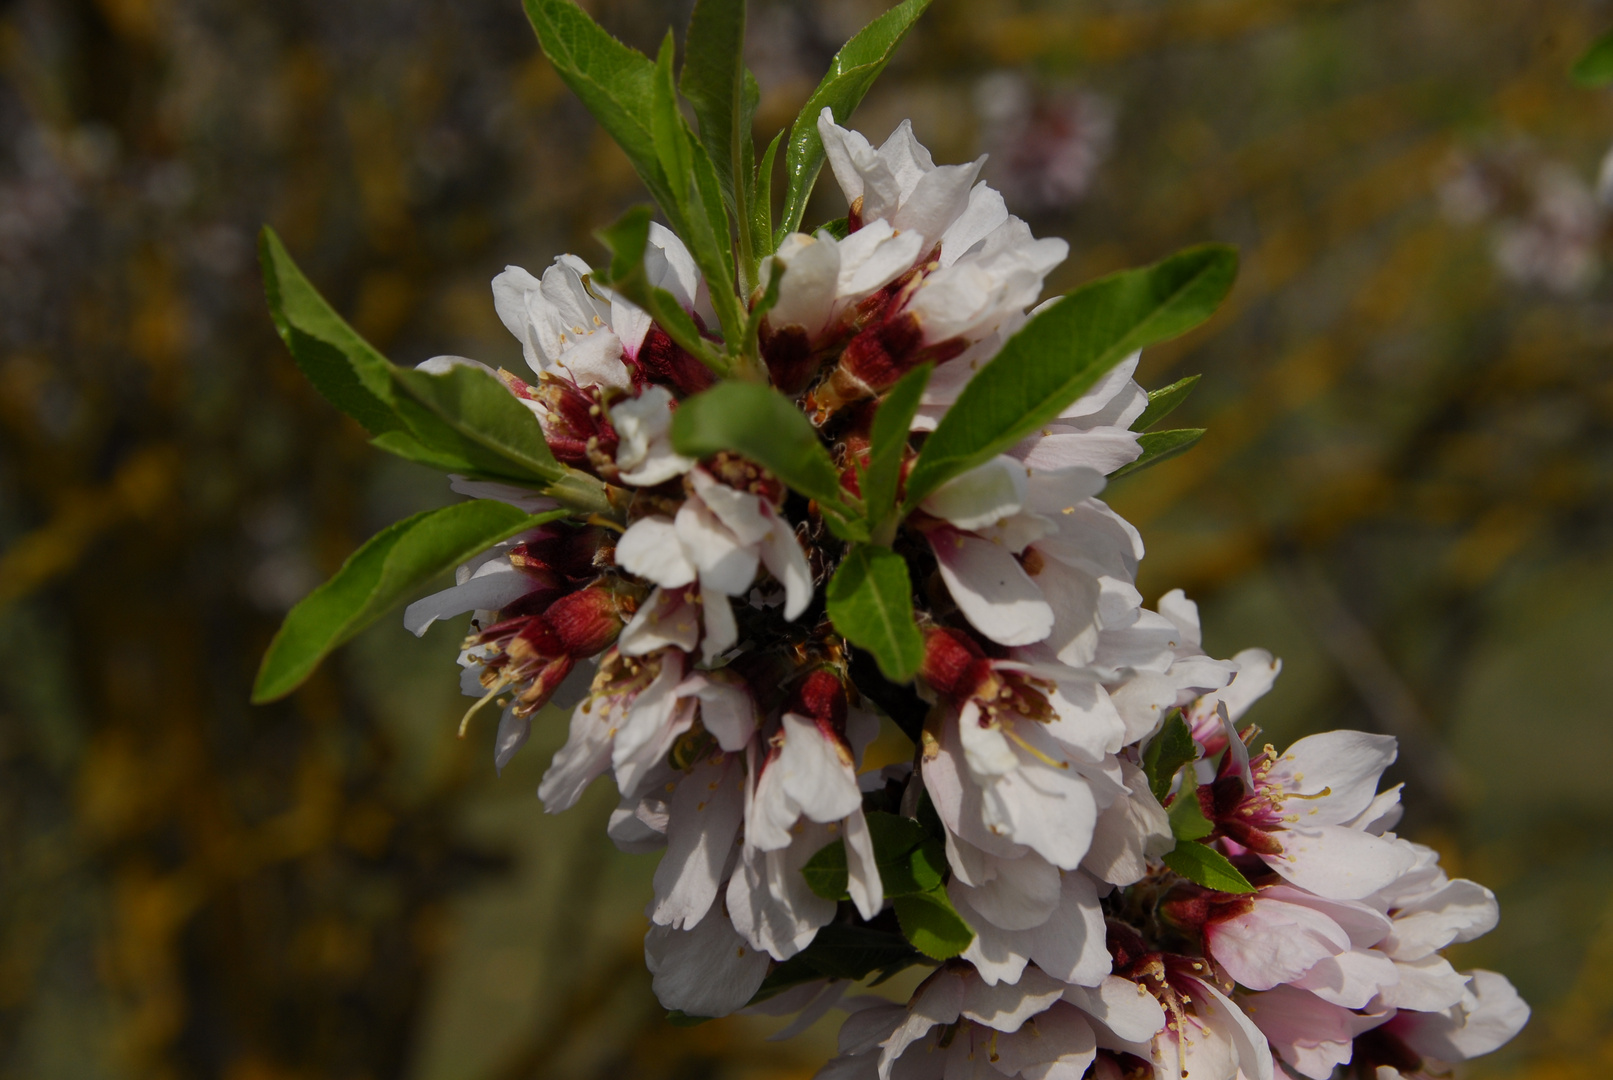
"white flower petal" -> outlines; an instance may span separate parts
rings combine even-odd
[[[1491,1052],[1507,1042],[1520,1031],[1529,1019],[1530,1009],[1505,977],[1497,973],[1480,969],[1471,973],[1470,996],[1461,1004],[1439,1013],[1402,1012],[1396,1016],[1393,1029],[1415,1052],[1444,1062],[1462,1061]]]
[[[504,560],[488,562],[469,580],[411,603],[405,610],[404,626],[417,636],[421,636],[435,621],[476,610],[499,610],[538,588],[533,579]]]
[[[699,639],[701,628],[700,609],[692,600],[688,589],[668,591],[657,587],[620,633],[617,646],[622,655],[635,656],[647,655],[670,646],[686,652],[693,652]]]
[[[760,987],[769,967],[767,954],[750,948],[719,911],[704,919],[690,931],[653,925],[645,938],[645,962],[652,974],[652,988],[663,1007],[695,1016],[722,1017],[743,1007]]]
[[[717,894],[743,815],[743,766],[740,760],[724,753],[699,762],[678,783],[669,804],[667,850],[655,872],[651,919],[658,924],[687,930],[705,918]]]
[[[679,509],[674,520],[678,542],[686,555],[698,568],[701,583],[704,588],[716,590],[728,596],[742,595],[754,580],[759,562],[759,555],[755,548],[741,544],[700,499],[687,499]]]
[[[991,525],[1020,510],[1027,498],[1027,468],[1012,458],[999,456],[947,481],[924,499],[921,505],[925,511],[961,529],[972,530]]]
[[[966,618],[985,636],[1002,645],[1027,645],[1046,638],[1053,627],[1053,612],[1040,591],[1011,553],[999,546],[961,533],[943,530],[931,537],[942,578]]]
[[[1338,826],[1321,826],[1286,830],[1281,833],[1282,854],[1261,857],[1265,863],[1293,884],[1324,897],[1349,900],[1362,899],[1383,888],[1414,864],[1414,856],[1388,840]]]
[[[1290,792],[1314,797],[1301,802],[1285,802],[1284,813],[1298,813],[1302,824],[1337,825],[1355,816],[1371,803],[1381,774],[1396,759],[1397,745],[1394,737],[1342,730],[1305,737],[1292,745],[1271,768],[1271,778]]]
[[[848,892],[859,913],[865,920],[874,918],[882,909],[884,900],[883,887],[877,864],[873,840],[860,804],[844,820],[844,837],[848,871]]]
[[[1163,1029],[1166,1019],[1165,1013],[1158,1000],[1136,982],[1119,976],[1108,975],[1093,986],[1070,985],[1064,988],[1064,999],[1100,1022],[1118,1037],[1130,1043],[1143,1043]]]
[[[672,520],[661,516],[647,516],[633,523],[618,540],[615,555],[617,565],[637,576],[667,588],[677,588],[693,583],[699,570],[686,555],[680,543],[677,527]]]

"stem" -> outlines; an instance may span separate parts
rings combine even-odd
[[[567,506],[589,514],[596,514],[610,518],[620,517],[620,511],[613,505],[610,486],[575,469],[568,469],[567,474],[544,489],[544,493]]]
[[[750,138],[748,133],[740,134],[736,132],[732,153],[733,165],[733,184],[738,242],[736,261],[738,272],[738,292],[741,297],[747,297],[755,290],[758,265],[755,256],[750,229],[747,192],[747,182],[742,169],[741,138]]]

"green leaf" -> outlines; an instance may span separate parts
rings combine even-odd
[[[358,549],[332,578],[295,605],[269,645],[254,684],[252,699],[258,705],[281,698],[300,685],[326,656],[436,576],[510,536],[571,513],[563,510],[532,516],[504,503],[478,499],[415,515],[384,529]]]
[[[1130,431],[1143,432],[1163,419],[1178,407],[1189,396],[1202,376],[1194,374],[1169,385],[1148,393],[1148,403],[1143,413],[1131,424]]]
[[[734,270],[723,191],[711,158],[691,134],[679,107],[672,72],[674,44],[669,30],[657,56],[652,102],[652,129],[658,160],[672,202],[661,199],[663,209],[711,287],[711,300],[728,343],[738,341],[743,327],[743,315],[733,290]]]
[[[651,125],[655,148],[660,167],[676,200],[676,206],[668,209],[686,217],[688,213],[689,187],[692,168],[692,150],[685,123],[679,108],[673,79],[674,38],[670,28],[664,37],[655,62],[655,79],[653,85]]]
[[[663,180],[652,130],[655,66],[646,56],[616,40],[571,0],[524,0],[524,7],[542,49],[564,82],[576,93],[603,128],[620,145],[655,198],[665,206],[669,192]]]
[[[389,361],[362,338],[328,304],[297,267],[274,230],[266,225],[259,236],[259,255],[271,317],[298,366],[323,397],[375,435],[404,427],[393,409]]]
[[[1213,834],[1216,828],[1204,815],[1198,795],[1198,785],[1194,773],[1190,771],[1184,775],[1182,787],[1171,803],[1168,815],[1174,837],[1181,842],[1201,840]]]
[[[904,0],[865,26],[835,55],[828,70],[792,125],[786,155],[787,186],[784,208],[775,239],[798,229],[813,187],[826,157],[816,124],[823,108],[830,107],[837,123],[844,124],[884,68],[909,29],[930,4],[931,0]]]
[[[1584,88],[1598,88],[1613,84],[1613,30],[1596,39],[1592,45],[1572,66],[1570,76],[1575,85]]]
[[[928,834],[916,820],[880,811],[870,811],[865,816],[882,882],[884,895],[888,898],[931,891],[941,885],[947,867],[943,842]],[[838,839],[818,851],[803,867],[802,872],[814,893],[827,899],[840,900],[849,898],[847,857],[843,840]]]
[[[1229,247],[1211,245],[1189,249],[1150,267],[1118,273],[1095,281],[1056,301],[1036,315],[973,377],[927,441],[909,477],[905,507],[910,508],[947,480],[994,457],[1050,421],[1128,355],[1147,346],[1180,335],[1208,318],[1227,294],[1236,275],[1237,256]]]
[[[690,140],[696,199],[692,201],[686,235],[694,238],[689,250],[708,281],[711,301],[731,350],[741,338],[745,321],[743,307],[735,291],[735,271],[727,210],[714,165],[702,146]]]
[[[788,960],[774,966],[750,1004],[765,1000],[792,986],[822,978],[842,979],[859,981],[878,971],[882,978],[913,964],[925,962],[923,957],[900,935],[863,926],[831,923],[820,929],[806,949]]]
[[[888,898],[931,891],[942,883],[947,865],[943,841],[928,837],[917,846],[899,858],[880,864],[884,893]]]
[[[1179,709],[1173,709],[1142,755],[1144,771],[1155,799],[1163,803],[1169,792],[1172,781],[1180,767],[1196,760],[1197,747]]]
[[[1111,479],[1116,479],[1155,465],[1186,452],[1202,438],[1207,429],[1177,429],[1141,435],[1138,440],[1143,453],[1135,460],[1109,474]]]
[[[911,680],[923,662],[925,643],[913,616],[912,588],[905,560],[888,548],[857,543],[849,551],[829,583],[826,594],[827,611],[837,632],[874,656],[884,676],[897,684]]]
[[[383,432],[371,440],[371,445],[381,450],[443,472],[466,475],[481,479],[508,479],[503,477],[483,473],[477,465],[463,457],[448,451],[431,448],[421,443],[413,434],[403,430]]]
[[[746,74],[743,63],[746,16],[746,0],[695,0],[685,41],[685,55],[679,87],[694,109],[700,141],[711,160],[731,210],[738,214],[741,206],[735,194],[743,195],[743,143],[750,141],[746,102]]]
[[[838,240],[845,240],[849,234],[849,218],[844,216],[820,225],[816,231],[826,231]]]
[[[729,375],[729,364],[702,335],[693,319],[670,292],[651,286],[644,265],[653,208],[641,204],[631,208],[609,227],[596,231],[596,237],[613,253],[607,272],[598,276],[604,284],[647,311],[661,328],[681,347],[718,375]]]
[[[974,931],[954,908],[943,887],[938,886],[930,891],[897,897],[892,903],[903,934],[919,952],[936,960],[944,960],[961,954],[975,937]]]
[[[817,851],[803,866],[801,871],[811,891],[820,897],[836,901],[849,898],[849,873],[846,848],[842,839],[837,839]]]
[[[794,403],[770,387],[755,383],[729,380],[684,401],[674,414],[671,432],[674,449],[687,457],[704,458],[728,449],[765,466],[794,490],[827,506],[841,506],[845,495],[836,469],[810,421]]]
[[[871,428],[869,462],[860,482],[867,516],[879,536],[879,526],[890,518],[895,507],[897,486],[908,442],[909,428],[933,368],[931,364],[921,364],[898,381],[878,404]]]
[[[393,377],[398,390],[398,408],[417,440],[429,451],[454,455],[474,464],[482,473],[546,485],[562,479],[567,470],[553,456],[546,443],[539,420],[497,376],[477,365],[456,364],[437,374],[416,369],[394,368]]]
[[[1162,857],[1165,865],[1179,875],[1205,887],[1226,893],[1239,894],[1254,893],[1255,889],[1239,871],[1219,852],[1203,844],[1190,842],[1180,844]]]
[[[769,144],[754,175],[749,210],[753,252],[755,258],[759,259],[775,251],[772,218],[772,198],[773,180],[778,149],[785,133],[781,130]]]

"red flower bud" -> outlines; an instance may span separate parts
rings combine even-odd
[[[788,700],[786,711],[812,719],[823,733],[844,740],[847,703],[845,687],[840,678],[827,669],[818,669],[810,674],[795,687]]]
[[[615,642],[625,624],[620,612],[620,599],[607,589],[595,587],[574,592],[555,601],[543,616],[558,643],[560,652],[573,657],[585,657],[597,654]]]
[[[807,388],[817,373],[821,362],[804,330],[797,326],[788,326],[774,332],[765,323],[760,344],[763,359],[768,367],[772,383],[783,393],[793,397]]]
[[[515,712],[522,715],[530,714],[545,705],[573,669],[575,662],[572,657],[564,656],[551,661],[541,669],[526,688],[517,696]]]
[[[526,625],[505,645],[505,651],[514,665],[523,668],[535,662],[545,662],[563,654],[565,650],[560,639],[543,615],[527,619]]]
[[[917,356],[923,344],[920,324],[914,314],[904,311],[870,325],[850,340],[840,360],[840,367],[874,394],[892,386],[917,363]]]
[[[652,325],[632,363],[643,380],[665,386],[682,397],[697,393],[715,384],[715,376],[704,364],[673,341],[667,333],[658,326]]]
[[[991,677],[990,661],[978,645],[964,633],[953,629],[937,628],[927,632],[925,642],[925,657],[920,672],[934,689],[960,702],[973,696],[978,688]]]
[[[1171,889],[1159,906],[1160,913],[1173,927],[1199,935],[1207,925],[1231,919],[1252,909],[1255,896],[1220,893],[1189,882],[1181,882]]]

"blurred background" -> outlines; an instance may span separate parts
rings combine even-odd
[[[519,349],[496,320],[487,282],[508,262],[538,271],[563,250],[601,258],[590,231],[642,196],[629,167],[539,56],[516,0],[0,0],[0,1076],[38,1078],[807,1078],[829,1050],[831,1025],[790,1044],[763,1041],[776,1024],[747,1018],[670,1028],[650,995],[639,946],[653,857],[618,855],[603,838],[608,783],[564,817],[546,817],[532,792],[563,722],[554,716],[499,779],[486,727],[457,742],[456,625],[415,640],[390,618],[345,649],[290,701],[255,710],[245,702],[256,661],[283,612],[383,524],[451,498],[440,476],[382,455],[304,383],[270,328],[254,258],[254,231],[272,222],[311,277],[370,339],[403,364],[450,352],[520,369]],[[1572,88],[1567,66],[1613,19],[1613,2],[1578,0],[938,0],[855,120],[876,141],[907,115],[941,162],[991,153],[987,175],[1039,232],[1072,241],[1052,290],[1207,239],[1239,244],[1245,270],[1227,308],[1204,329],[1143,359],[1145,385],[1205,374],[1179,420],[1210,431],[1196,450],[1110,491],[1149,543],[1142,587],[1150,599],[1179,584],[1201,601],[1211,653],[1265,644],[1286,660],[1279,687],[1252,715],[1278,744],[1316,729],[1352,725],[1400,737],[1409,833],[1500,893],[1503,923],[1457,959],[1507,972],[1537,1009],[1513,1047],[1467,1070],[1475,1078],[1601,1078],[1613,1061],[1613,733],[1599,679],[1613,671],[1613,297],[1609,213],[1596,181],[1613,132],[1613,95]],[[881,8],[877,0],[753,1],[750,60],[764,88],[759,137],[790,120],[839,43]],[[595,16],[641,49],[686,19],[688,2],[596,0]],[[808,220],[845,212],[829,182]]]

